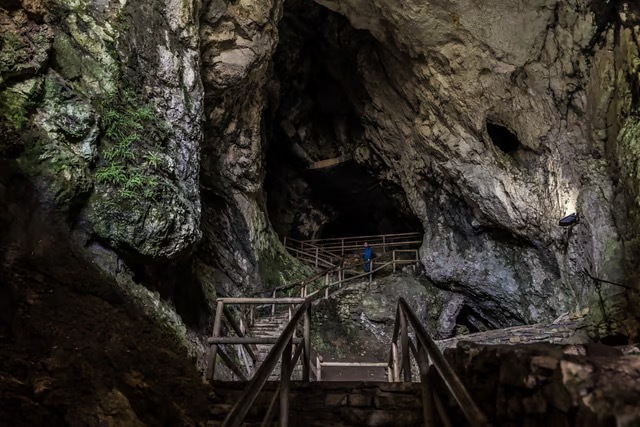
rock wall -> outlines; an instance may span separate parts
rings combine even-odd
[[[594,304],[595,283],[583,273],[615,282],[629,283],[631,274],[623,269],[624,259],[638,259],[622,247],[624,227],[616,212],[628,210],[628,199],[615,206],[616,192],[615,166],[606,152],[612,141],[605,115],[593,112],[609,103],[591,96],[594,76],[601,76],[595,58],[615,49],[633,54],[633,19],[619,19],[632,5],[580,0],[560,3],[548,0],[524,3],[484,2],[481,8],[472,1],[437,2],[426,8],[420,2],[317,0],[320,4],[347,17],[354,28],[370,33],[374,40],[361,46],[354,58],[367,97],[356,100],[362,104],[361,120],[367,145],[355,153],[358,161],[386,179],[399,183],[426,232],[420,256],[430,279],[444,287],[468,296],[476,312],[483,313],[486,322],[501,326],[552,320],[558,315]],[[609,92],[631,76],[616,65],[608,71],[619,77],[605,83]],[[558,227],[559,219],[575,211],[580,215],[580,224],[568,229]],[[352,46],[342,32],[333,39],[339,47]],[[616,287],[605,285],[605,299],[618,292]],[[606,36],[612,27],[629,39]]]
[[[78,224],[86,240],[94,240],[105,246],[133,256],[161,259],[172,259],[190,250],[199,237],[200,206],[198,191],[199,157],[203,95],[199,75],[198,39],[193,5],[182,2],[179,9],[175,4],[161,2],[135,3],[78,1],[69,2],[28,2],[12,9],[2,9],[2,129],[23,170],[35,176],[45,198],[58,207],[69,211],[70,221]]]
[[[537,344],[510,346],[487,346],[468,344],[446,352],[448,359],[479,406],[495,424],[503,426],[569,425],[592,426],[632,426],[637,424],[640,416],[636,401],[639,392],[637,378],[640,373],[640,361],[637,348],[630,348],[626,354],[621,350],[597,344],[563,346],[547,344]]]
[[[283,1],[276,0],[259,3],[245,0],[232,4],[222,0],[212,0],[204,9],[200,33],[206,103],[205,124],[206,138],[203,145],[202,178],[205,223],[203,227],[204,241],[198,257],[201,261],[200,270],[214,270],[225,293],[245,293],[254,291],[265,281],[277,284],[303,273],[304,269],[288,256],[272,229],[267,216],[265,195],[262,189],[265,176],[264,163],[266,144],[264,138],[262,117],[270,88],[266,84],[271,71],[271,58],[278,41],[278,22],[282,15]]]

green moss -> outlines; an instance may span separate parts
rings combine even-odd
[[[6,90],[0,93],[0,119],[15,131],[21,131],[25,129],[29,121],[28,109],[32,104],[26,95],[9,90]]]
[[[30,59],[29,51],[23,41],[15,34],[9,31],[0,34],[0,75],[7,73],[19,71],[18,70],[19,65],[26,62]]]
[[[275,287],[303,279],[311,274],[311,270],[296,259],[289,255],[277,239],[272,235],[266,248],[259,252],[259,266],[260,274],[269,286]]]

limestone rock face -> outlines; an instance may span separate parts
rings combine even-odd
[[[420,218],[426,232],[420,256],[429,278],[447,288],[468,295],[475,309],[496,325],[540,322],[590,304],[594,284],[583,272],[612,281],[624,282],[623,247],[612,203],[615,191],[604,143],[608,124],[592,112],[607,101],[589,98],[590,74],[595,71],[591,51],[608,50],[603,23],[620,13],[622,6],[588,0],[515,2],[487,1],[480,6],[469,0],[434,2],[376,0],[320,0],[316,2],[346,16],[354,28],[366,30],[376,39],[357,51],[357,68],[367,94],[361,113],[369,155],[355,157],[373,170],[382,165],[381,176],[401,184],[415,214]],[[569,229],[559,228],[558,219],[578,211],[581,223]],[[608,76],[616,75],[615,65],[609,63]]]
[[[200,205],[198,186],[203,94],[200,78],[196,2],[103,2],[82,0],[71,2],[18,2],[1,9],[2,45],[0,72],[3,143],[3,151],[12,150],[25,171],[34,175],[39,182],[44,196],[55,206],[69,212],[73,222],[81,224],[87,240],[98,239],[106,246],[134,257],[171,259],[191,249],[199,237]]]
[[[278,41],[278,22],[282,14],[283,0],[256,2],[245,0],[233,4],[220,0],[212,0],[205,8],[201,27],[203,78],[206,96],[206,138],[203,145],[202,178],[205,222],[203,227],[204,241],[199,256],[204,265],[216,267],[222,291],[239,293],[238,286],[249,292],[254,290],[265,280],[276,285],[288,278],[288,274],[302,268],[289,258],[273,232],[266,214],[266,205],[263,191],[265,142],[263,138],[262,114],[266,104],[266,85],[270,71],[271,58]]]

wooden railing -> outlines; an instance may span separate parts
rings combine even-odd
[[[310,297],[324,291],[326,298],[330,294],[331,288],[340,287],[345,284],[351,282],[361,279],[367,279],[371,282],[375,274],[387,269],[396,272],[398,267],[404,265],[416,265],[419,261],[419,254],[417,250],[402,250],[392,251],[391,254],[387,254],[388,258],[382,257],[367,261],[352,264],[348,264],[336,269],[326,272],[324,279],[324,285],[318,289],[310,293],[307,292],[311,282],[300,283],[300,293],[301,297]],[[364,269],[366,263],[369,263],[370,272],[356,273],[355,269]],[[410,259],[403,259],[402,254],[407,254],[409,253],[413,255]],[[351,277],[347,275],[354,273]]]
[[[397,306],[396,319],[389,357],[388,366],[391,381],[412,381],[412,367],[410,356],[413,355],[419,369],[422,394],[424,421],[424,427],[438,426],[440,422],[446,426],[453,425],[445,407],[434,386],[439,380],[443,383],[454,399],[471,427],[489,426],[487,418],[478,407],[469,394],[459,378],[405,300],[400,298]],[[409,326],[411,326],[416,337],[415,343],[409,338]],[[400,338],[400,347],[397,346]]]
[[[339,266],[327,268],[304,279],[280,286],[271,290],[259,292],[255,295],[267,296],[268,294],[271,298],[288,297],[293,294],[298,295],[302,298],[315,295],[320,291],[324,291],[327,297],[331,288],[340,287],[345,284],[360,279],[367,278],[371,282],[376,273],[388,269],[395,273],[399,266],[412,265],[416,265],[419,261],[419,253],[417,249],[409,250],[395,250],[390,253],[369,261],[370,265],[370,272],[357,273],[356,270],[362,271],[367,261],[354,262],[350,262],[343,260]],[[315,287],[315,291],[309,292],[311,287]],[[411,258],[406,258],[407,254],[411,254]],[[275,305],[271,310],[275,310]]]
[[[311,300],[306,300],[300,304],[282,333],[275,342],[273,347],[262,364],[251,379],[242,395],[227,415],[223,423],[223,427],[236,427],[242,425],[247,414],[278,363],[281,359],[281,370],[280,383],[262,423],[263,427],[270,424],[277,400],[279,400],[279,426],[284,427],[288,426],[289,408],[289,394],[291,375],[298,360],[302,354],[303,368],[303,381],[310,381],[310,316]],[[303,340],[294,352],[293,348],[297,326],[303,320]],[[247,299],[233,299],[237,301]]]
[[[402,297],[398,300],[395,324],[388,363],[324,362],[317,356],[315,370],[310,363],[311,348],[310,341],[310,328],[312,299],[308,298],[299,305],[282,333],[274,342],[273,347],[264,361],[248,383],[243,393],[228,414],[223,424],[224,427],[234,427],[242,425],[246,416],[278,363],[281,359],[281,372],[280,383],[271,401],[261,426],[270,425],[277,402],[279,401],[279,426],[288,427],[290,382],[293,369],[301,355],[303,359],[303,381],[310,382],[310,371],[314,371],[317,381],[322,380],[322,367],[386,367],[389,382],[412,382],[412,371],[411,354],[418,367],[422,391],[422,399],[424,427],[447,426],[454,425],[435,385],[443,383],[461,410],[468,424],[473,427],[482,427],[489,426],[488,420],[473,400],[457,375],[450,366],[413,311]],[[258,304],[260,299],[240,299],[225,299],[227,303],[248,304]],[[303,340],[296,340],[295,334],[300,321],[304,322]],[[233,340],[210,339],[210,343],[215,345]],[[409,335],[410,326],[416,338],[414,342]],[[295,298],[281,303],[300,302]],[[245,343],[249,341],[236,339],[234,343]],[[293,344],[300,344],[294,352]]]
[[[284,244],[286,248],[292,255],[308,264],[318,267],[328,268],[338,266],[343,259],[343,256],[326,250],[319,246],[311,243],[290,238],[285,238]]]
[[[220,356],[225,365],[240,379],[245,381],[252,376],[252,368],[249,363],[244,362],[245,372],[235,363],[231,357],[224,352],[219,346],[225,344],[241,344],[256,365],[255,344],[272,344],[276,343],[276,338],[247,336],[246,331],[253,321],[255,306],[263,306],[268,305],[272,306],[272,316],[275,312],[276,305],[287,305],[290,321],[293,317],[293,309],[295,305],[307,303],[304,298],[218,298],[212,334],[208,341],[209,349],[207,357],[207,368],[205,372],[205,380],[214,380],[215,374],[216,358]],[[249,306],[249,321],[241,316],[239,323],[231,314],[227,307],[231,305]],[[303,338],[294,340],[296,344],[303,343],[306,349],[310,344],[309,337],[309,321],[305,316],[305,324],[303,330]],[[222,318],[223,314],[236,334],[235,336],[222,336]],[[310,356],[307,348],[303,362],[303,378],[308,378]],[[243,314],[247,313],[242,309]]]
[[[317,239],[301,241],[289,238],[285,238],[285,246],[291,246],[292,241],[298,245],[303,244],[301,250],[305,250],[305,248],[320,248],[326,252],[335,255],[346,255],[352,253],[361,251],[365,242],[376,251],[381,253],[385,253],[394,249],[405,248],[410,249],[419,246],[422,242],[422,233],[416,232],[411,233],[405,233],[349,237]]]

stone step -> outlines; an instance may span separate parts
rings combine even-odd
[[[422,411],[420,385],[415,383],[318,382],[306,383],[294,381],[291,385],[289,426],[363,426],[367,425],[386,426],[401,426],[405,427],[422,425]],[[238,399],[245,387],[245,383],[223,383],[217,382],[213,384],[217,402],[212,408],[211,427],[223,419],[232,404]],[[247,425],[260,422],[277,387],[278,382],[269,382],[258,396],[247,417]]]

